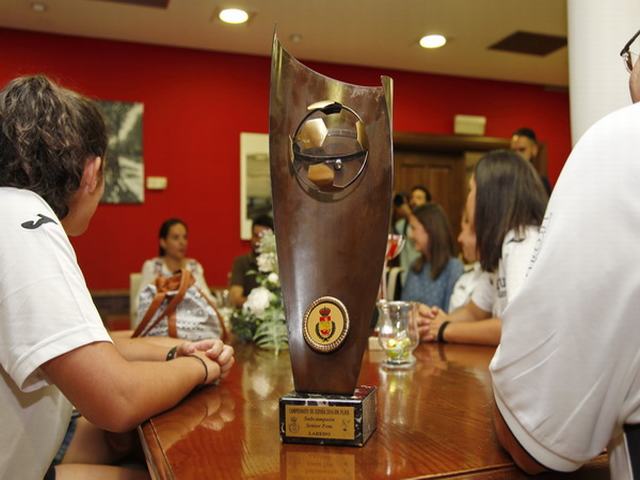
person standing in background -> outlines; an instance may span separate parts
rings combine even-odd
[[[528,161],[534,163],[538,157],[540,149],[535,131],[526,127],[522,127],[513,132],[510,144],[510,148],[517,153],[523,158]],[[546,176],[540,175],[541,180],[548,196],[552,193],[552,188],[548,178]]]
[[[432,197],[430,191],[423,185],[415,185],[411,190],[407,201],[406,196],[399,194],[394,198],[396,215],[398,219],[393,226],[395,233],[402,235],[408,240],[410,226],[409,217],[415,209],[432,202]],[[406,241],[404,247],[398,257],[399,265],[402,269],[400,276],[401,280],[401,286],[405,285],[407,276],[412,264],[420,257],[420,253],[414,247],[412,242]]]

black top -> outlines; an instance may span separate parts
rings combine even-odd
[[[243,287],[243,295],[247,297],[252,289],[258,286],[255,273],[247,273],[252,271],[257,273],[257,265],[256,258],[252,252],[247,254],[234,258],[230,283],[232,285],[239,285]]]

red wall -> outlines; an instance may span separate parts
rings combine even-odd
[[[146,191],[143,205],[104,205],[99,208],[87,233],[73,241],[89,286],[93,290],[128,288],[128,273],[140,270],[143,260],[156,254],[158,226],[166,217],[182,217],[190,227],[189,254],[203,263],[208,283],[224,286],[233,256],[248,250],[248,243],[239,240],[239,132],[267,132],[270,58],[183,49],[0,29],[0,85],[21,74],[45,73],[65,86],[96,98],[143,102],[145,110],[143,123],[145,175],[168,176],[168,189],[158,192]],[[310,67],[328,76],[356,84],[378,85],[381,73],[394,78],[394,130],[452,134],[454,114],[483,115],[487,117],[486,135],[507,138],[516,127],[527,126],[533,128],[548,147],[549,177],[555,181],[570,150],[569,111],[568,93],[546,92],[542,86],[380,69],[308,62]]]

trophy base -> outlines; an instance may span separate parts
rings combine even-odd
[[[322,394],[305,394],[292,392],[280,398],[279,402],[280,422],[280,436],[283,443],[294,443],[328,445],[357,446],[363,446],[376,428],[376,386],[361,385],[356,388],[353,396]]]

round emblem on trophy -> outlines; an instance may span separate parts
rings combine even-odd
[[[325,296],[314,301],[307,310],[304,317],[303,328],[303,332],[305,340],[310,347],[319,352],[327,353],[338,349],[345,339],[349,330],[349,319],[347,310],[343,303],[335,297]]]
[[[365,124],[354,110],[338,102],[324,101],[308,106],[308,112],[301,121],[291,139],[291,159],[296,177],[303,187],[311,191],[328,193],[342,191],[354,183],[365,170],[368,154],[368,142]]]

